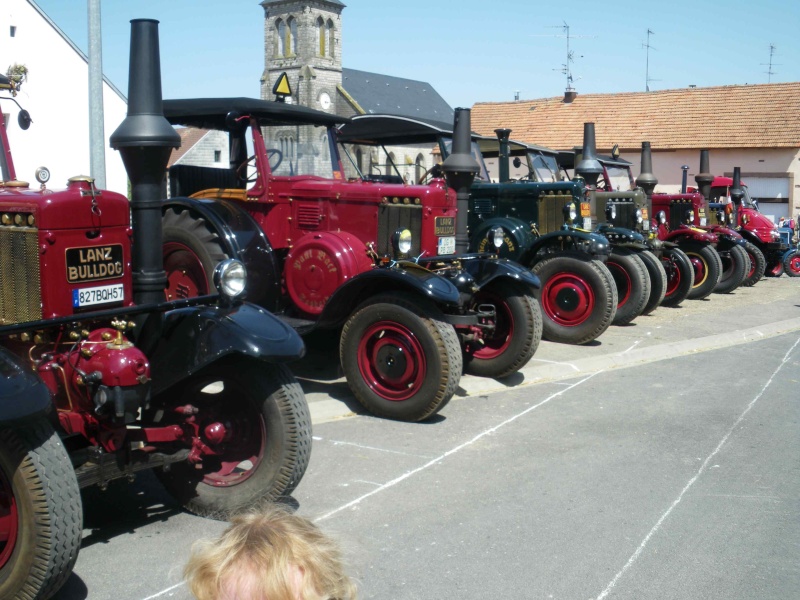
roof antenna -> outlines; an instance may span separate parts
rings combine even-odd
[[[774,55],[776,51],[776,47],[774,44],[770,44],[769,48],[770,50],[769,63],[761,63],[762,66],[768,66],[768,70],[766,72],[768,75],[768,83],[771,83],[771,76],[777,73],[772,70],[773,64],[772,60]],[[775,66],[780,66],[779,64],[775,64]]]
[[[649,53],[650,49],[656,50],[656,48],[650,45],[650,36],[655,34],[652,30],[648,28],[647,31],[647,43],[642,43],[642,47],[646,49],[646,91],[650,92],[649,83],[653,81],[658,81],[649,77]]]
[[[574,99],[577,94],[572,86],[573,80],[570,64],[574,62],[575,52],[570,50],[570,40],[578,38],[592,38],[597,36],[575,35],[570,35],[570,27],[564,20],[563,25],[557,26],[547,26],[550,28],[559,28],[563,30],[564,34],[546,35],[536,35],[533,37],[561,37],[566,38],[567,44],[567,48],[566,61],[560,69],[552,69],[562,72],[566,77],[566,82],[565,99],[568,98]]]

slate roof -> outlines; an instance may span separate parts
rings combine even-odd
[[[494,103],[475,103],[471,113],[472,130],[485,135],[493,135],[496,128],[505,127],[512,129],[511,136],[516,139],[560,149],[583,145],[583,122],[595,122],[597,148],[607,150],[617,143],[622,151],[640,151],[642,141],[650,141],[654,150],[748,148],[800,148],[800,82],[770,84],[725,86],[611,94],[579,94],[571,104],[565,104],[562,96],[525,101]]]
[[[342,89],[358,104],[357,111],[366,114],[391,114],[447,122],[453,122],[454,111],[429,83],[346,68],[342,68]]]

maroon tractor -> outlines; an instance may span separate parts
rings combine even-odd
[[[292,329],[262,309],[242,302],[244,274],[241,262],[225,261],[216,272],[216,292],[189,300],[165,301],[166,276],[161,263],[161,214],[158,187],[169,153],[181,140],[160,114],[157,21],[133,20],[128,116],[110,139],[121,152],[132,184],[132,199],[97,187],[89,176],[72,177],[63,191],[47,188],[47,170],[37,171],[38,187],[18,180],[7,138],[4,111],[0,112],[0,373],[0,599],[50,598],[70,575],[82,541],[81,489],[93,485],[105,488],[112,479],[133,479],[138,472],[149,468],[186,508],[201,515],[225,516],[290,493],[299,482],[308,464],[311,446],[310,416],[302,391],[284,362],[304,355],[302,340]],[[18,121],[23,130],[31,123],[28,113],[20,108]],[[0,75],[0,90],[14,91],[9,79]],[[17,102],[2,94],[0,100]]]
[[[407,185],[399,178],[378,175],[370,181],[347,179],[339,153],[336,127],[348,119],[285,102],[240,98],[165,100],[165,114],[170,123],[227,132],[229,140],[228,168],[174,165],[169,171],[171,198],[163,204],[164,259],[173,297],[189,297],[208,293],[215,267],[226,258],[239,258],[248,268],[248,299],[277,314],[303,334],[326,328],[339,336],[339,358],[349,386],[362,405],[376,415],[413,421],[425,419],[443,408],[456,390],[462,371],[489,377],[507,377],[529,361],[541,338],[542,316],[532,292],[540,286],[538,278],[517,264],[490,254],[467,254],[465,192],[479,167],[469,153],[469,110],[456,111],[456,131],[465,138],[466,150],[454,153],[443,166],[449,187],[443,178],[435,185]]]

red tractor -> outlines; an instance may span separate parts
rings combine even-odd
[[[0,599],[50,598],[66,580],[78,555],[82,536],[81,488],[94,485],[104,488],[112,479],[133,479],[137,472],[152,468],[169,492],[194,513],[221,517],[290,493],[299,482],[308,464],[311,446],[310,416],[302,390],[283,363],[304,355],[302,340],[292,329],[262,309],[242,302],[245,269],[239,261],[225,261],[215,273],[217,292],[194,299],[165,300],[166,275],[161,264],[161,211],[158,190],[169,153],[181,140],[160,114],[157,21],[132,21],[129,115],[110,139],[121,152],[132,184],[132,199],[96,187],[90,177],[72,177],[64,190],[48,189],[46,169],[37,171],[38,188],[17,179],[7,137],[4,111],[0,111],[0,284],[0,542]],[[0,75],[0,89],[14,91],[8,78]],[[26,129],[31,117],[20,109],[19,124]]]
[[[281,316],[302,334],[325,328],[339,333],[339,356],[348,384],[361,404],[376,415],[405,420],[422,420],[439,411],[453,395],[463,370],[480,376],[505,377],[518,371],[533,356],[542,335],[542,316],[532,291],[540,286],[537,277],[515,263],[490,254],[466,254],[466,203],[460,190],[479,168],[469,153],[469,110],[456,111],[456,123],[466,137],[467,152],[455,153],[444,166],[450,186],[440,179],[438,185],[408,185],[401,179],[386,178],[369,181],[347,179],[339,153],[336,127],[348,119],[289,103],[242,98],[165,100],[165,114],[170,123],[227,132],[229,139],[229,168],[174,165],[169,171],[171,198],[163,203],[164,256],[171,296],[188,297],[208,293],[216,264],[236,256],[248,267],[249,300]],[[253,154],[248,158],[248,140]]]

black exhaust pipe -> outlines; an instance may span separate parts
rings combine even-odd
[[[510,180],[509,153],[509,141],[511,130],[509,129],[502,128],[494,130],[499,142],[498,165],[498,180],[502,183]]]
[[[171,150],[180,146],[180,137],[163,115],[158,26],[159,21],[150,19],[133,19],[131,23],[131,35],[127,116],[110,138],[110,147],[119,150],[131,184],[131,208],[133,235],[132,254],[134,303],[139,304],[163,302],[167,280],[163,265],[161,213],[161,188]]]
[[[714,177],[710,172],[709,150],[703,148],[700,152],[700,172],[694,177],[698,187],[698,191],[702,194],[707,202],[710,198],[710,190]]]
[[[582,158],[575,167],[575,174],[582,176],[588,186],[596,187],[597,181],[600,176],[603,172],[603,167],[597,159],[595,136],[595,125],[592,121],[584,124],[584,132]]]
[[[468,207],[470,192],[470,188],[475,176],[479,171],[479,166],[471,152],[471,128],[470,109],[456,108],[454,118],[452,152],[445,160],[442,167],[448,186],[456,190],[457,198],[456,237],[456,254],[467,254],[469,247],[469,238],[467,230]]]
[[[636,185],[644,190],[648,198],[652,196],[655,186],[659,183],[652,170],[652,163],[651,146],[649,141],[642,142],[641,157],[641,165],[640,174],[635,181]]]
[[[731,190],[730,193],[731,198],[734,204],[738,207],[741,203],[744,195],[744,191],[741,187],[741,171],[740,167],[734,167]]]

